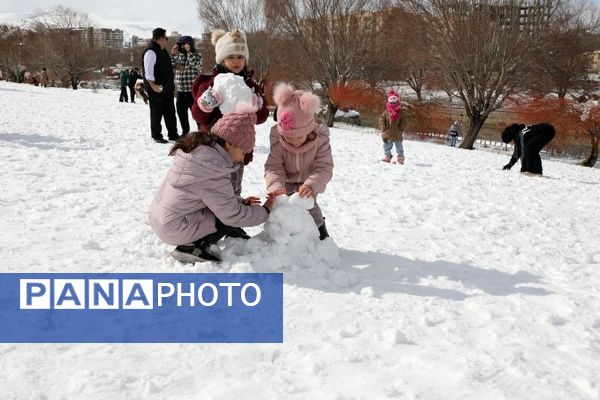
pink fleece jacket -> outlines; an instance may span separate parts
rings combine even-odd
[[[309,185],[315,194],[324,193],[327,183],[331,180],[334,166],[330,144],[329,129],[324,124],[319,124],[314,132],[316,136],[313,143],[309,142],[298,149],[293,149],[290,145],[282,144],[282,140],[276,126],[271,129],[270,138],[270,152],[265,165],[265,178],[268,192],[288,187],[292,185],[298,186],[302,184]]]
[[[263,206],[245,206],[239,197],[235,196],[231,181],[231,174],[239,168],[220,145],[214,147],[202,145],[189,154],[178,149],[173,163],[163,183],[155,195],[150,206],[149,221],[153,230],[166,244],[181,245],[190,243],[216,231],[215,217],[226,225],[240,227],[260,225],[267,219],[268,213]]]

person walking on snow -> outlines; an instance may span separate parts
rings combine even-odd
[[[388,92],[388,97],[386,105],[386,109],[379,118],[378,124],[379,128],[382,133],[384,156],[383,161],[389,163],[392,159],[392,149],[395,144],[397,156],[397,163],[404,164],[405,159],[403,145],[403,135],[406,123],[406,110],[402,105],[400,97],[394,90]]]
[[[277,105],[277,125],[272,127],[270,135],[270,151],[265,166],[265,177],[268,193],[284,194],[291,195],[296,191],[301,198],[309,197],[315,199],[315,205],[309,212],[318,228],[320,240],[323,240],[329,236],[321,210],[316,201],[317,195],[325,191],[327,183],[331,180],[334,166],[330,144],[329,129],[323,124],[317,124],[314,115],[320,107],[320,99],[312,93],[294,89],[290,84],[280,83],[275,87],[273,97]]]
[[[501,136],[503,142],[507,144],[514,140],[514,151],[509,163],[504,166],[502,170],[510,170],[515,163],[520,159],[521,161],[521,172],[537,175],[542,175],[542,162],[539,153],[554,137],[556,133],[554,127],[547,123],[532,124],[534,125],[512,124],[504,129]]]
[[[227,114],[213,128],[212,133],[200,132],[192,132],[176,143],[169,153],[175,159],[162,185],[155,195],[150,206],[149,215],[150,226],[160,239],[177,248],[171,253],[174,258],[184,262],[221,261],[219,255],[210,250],[210,246],[217,243],[221,238],[242,226],[255,226],[265,222],[273,205],[275,194],[270,194],[266,202],[260,207],[260,199],[256,197],[241,198],[235,195],[231,181],[232,174],[239,166],[245,155],[252,151],[255,143],[254,125],[256,117],[253,111]]]
[[[182,136],[185,136],[190,130],[188,110],[191,110],[194,101],[191,89],[193,83],[196,78],[201,73],[202,65],[202,56],[196,51],[193,38],[190,36],[182,36],[175,45],[171,48],[171,60],[172,64],[175,69],[175,84],[177,92],[176,108],[182,130]]]

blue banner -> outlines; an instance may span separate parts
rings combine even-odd
[[[90,274],[86,273],[27,274],[1,273],[0,278],[0,343],[283,343],[283,275],[278,273],[258,274],[215,274],[187,273],[183,274],[115,273]]]

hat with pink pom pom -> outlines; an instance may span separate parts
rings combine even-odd
[[[282,82],[275,86],[273,98],[278,107],[277,112],[278,119],[277,129],[280,134],[287,137],[302,137],[307,135],[314,130],[317,126],[314,115],[318,110],[320,106],[320,101],[319,97],[309,91],[295,90],[290,84]]]

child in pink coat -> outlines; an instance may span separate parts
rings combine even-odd
[[[324,192],[327,184],[331,179],[333,171],[333,162],[328,127],[316,122],[314,115],[320,107],[320,99],[313,93],[294,89],[290,84],[280,82],[275,88],[273,97],[277,105],[278,124],[271,129],[270,138],[270,152],[265,165],[265,178],[268,192],[274,192],[280,194],[290,194],[297,192],[300,197],[311,197],[315,199],[315,205],[309,212],[313,218],[319,231],[321,241],[329,236],[325,225],[325,221],[320,208],[316,201],[317,194]]]

